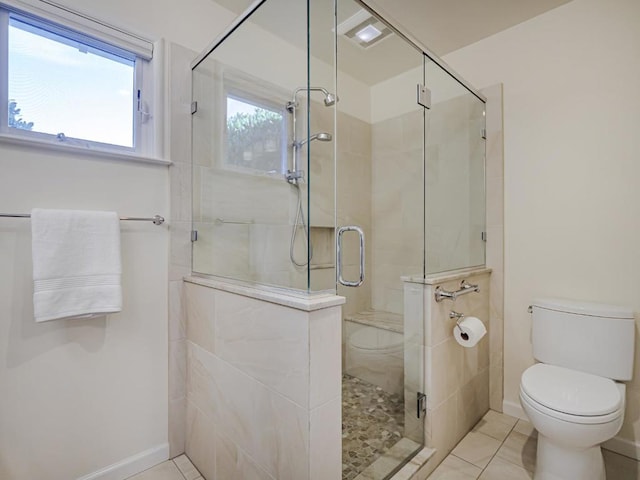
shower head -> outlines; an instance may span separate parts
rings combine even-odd
[[[301,140],[301,141],[297,143],[297,146],[300,147],[307,143],[308,143],[312,141],[317,140],[325,142],[328,142],[332,140],[332,136],[330,133],[324,132],[320,132],[310,136],[309,138]]]
[[[337,96],[329,92],[325,93],[324,103],[326,107],[334,105],[337,101]]]
[[[287,102],[286,107],[289,112],[293,112],[298,106],[297,100],[297,96],[299,92],[308,91],[319,91],[323,93],[324,97],[324,105],[328,107],[334,105],[338,101],[338,97],[322,87],[298,87],[294,92],[293,97],[291,101]]]

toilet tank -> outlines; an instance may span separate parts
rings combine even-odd
[[[541,362],[573,369],[621,381],[632,379],[633,370],[635,337],[635,322],[632,310],[624,307],[571,300],[550,298],[536,299],[532,305],[532,340],[534,357]]]

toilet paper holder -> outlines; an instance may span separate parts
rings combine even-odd
[[[449,312],[449,318],[452,319],[456,318],[456,324],[455,326],[460,329],[461,333],[461,337],[465,340],[468,340],[468,334],[462,331],[459,324],[465,316],[465,314],[457,312],[453,310]]]

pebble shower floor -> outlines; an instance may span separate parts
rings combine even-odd
[[[400,395],[387,393],[379,387],[349,375],[344,374],[342,381],[342,480],[352,480],[386,451],[403,437],[404,430],[404,403]]]

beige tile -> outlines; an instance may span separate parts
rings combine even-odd
[[[471,381],[470,381],[459,389],[458,393],[457,414],[458,419],[456,430],[458,439],[463,438],[483,416],[489,409],[489,369],[487,368],[477,374]]]
[[[538,433],[530,422],[522,419],[519,419],[516,424],[513,430],[522,434],[529,436],[537,437]]]
[[[311,480],[339,479],[341,475],[341,456],[342,452],[341,445],[341,419],[342,407],[340,394],[336,398],[316,408],[310,412],[310,455],[309,464]]]
[[[158,465],[141,473],[129,478],[129,480],[184,480],[184,478],[175,464],[169,460]]]
[[[175,270],[185,271],[188,276],[190,274],[191,262],[191,242],[190,238],[191,226],[191,222],[184,222],[172,221],[170,227],[170,263],[172,267],[179,267]],[[182,280],[175,272],[170,276],[169,280]],[[178,268],[183,266],[183,269]]]
[[[189,353],[190,373],[188,379],[188,398],[214,422],[218,433],[233,441],[265,470],[273,476],[280,478],[303,478],[309,467],[309,412],[226,362],[189,342]],[[208,478],[207,473],[195,462],[200,471]],[[188,456],[194,461],[193,456]]]
[[[501,441],[505,440],[515,425],[518,419],[513,417],[496,412],[490,409],[479,422],[478,422],[473,429],[474,432],[479,432]]]
[[[606,475],[608,479],[615,480],[640,480],[640,462],[634,459],[604,449],[602,450],[605,464]]]
[[[214,352],[214,336],[213,325],[214,303],[214,290],[206,287],[186,282],[185,287],[186,314],[187,318],[186,324],[187,338],[194,343],[211,352]]]
[[[184,282],[181,280],[169,282],[169,341],[180,340],[186,338],[186,315],[184,297]]]
[[[534,471],[536,462],[537,440],[535,437],[531,437],[515,431],[512,431],[498,452],[496,456],[504,460],[524,468],[530,472]]]
[[[496,457],[492,461],[483,472],[479,478],[479,480],[531,480],[534,474],[517,465],[508,462]]]
[[[215,440],[216,474],[212,479],[245,480],[274,480],[271,476],[258,466],[255,461],[230,440],[222,436],[217,435]]]
[[[455,393],[457,389],[461,387],[462,374],[463,350],[455,341],[453,337],[449,337],[438,345],[430,349],[432,358],[427,365],[427,380],[431,394],[429,397],[430,406],[434,407],[438,405],[445,399]],[[446,368],[441,367],[446,364]]]
[[[385,478],[400,465],[402,464],[405,459],[420,448],[419,444],[407,438],[403,438],[385,452],[355,478],[355,480],[376,480]],[[417,459],[413,458],[409,463],[413,468],[413,472],[417,471],[421,465],[429,459],[425,456],[425,452],[421,451],[415,456],[421,456]],[[413,478],[405,472],[398,472],[393,476],[393,480],[400,480],[404,478]],[[324,479],[331,478],[336,480],[339,476],[330,476],[318,477]]]
[[[427,448],[425,447],[419,452],[406,464],[402,468],[399,472],[394,475],[393,480],[426,480],[432,469],[428,466],[428,462],[433,459],[436,453],[434,449]]]
[[[185,445],[186,453],[193,464],[206,478],[215,478],[215,453],[214,449],[215,427],[212,421],[199,409],[191,402],[187,401],[186,430],[186,440]]]
[[[168,404],[168,433],[170,449],[170,459],[184,453],[185,449],[186,419],[186,398],[182,398],[175,400],[170,400]]]
[[[502,360],[498,363],[490,365],[489,372],[489,388],[490,396],[489,403],[492,410],[502,409],[502,404],[504,395],[503,392],[503,381],[504,383]],[[499,356],[502,356],[501,352]]]
[[[462,480],[477,479],[481,473],[482,469],[463,460],[453,455],[449,455],[436,469],[428,478],[428,480]]]
[[[200,477],[201,477],[200,473],[192,463],[187,456],[183,454],[180,456],[173,459],[174,462],[186,480],[195,480]]]
[[[458,440],[457,436],[458,408],[457,395],[453,395],[448,399],[440,404],[437,408],[427,410],[427,424],[428,434],[427,441],[428,446],[435,449],[444,456],[454,448]]]
[[[308,383],[309,367],[309,334],[308,313],[299,310],[222,291],[216,291],[214,323],[215,337],[215,352],[219,357],[258,381],[286,396],[301,406],[307,407],[309,399]],[[339,339],[339,326],[337,334]]]
[[[179,340],[170,341],[168,350],[169,364],[168,374],[169,394],[169,400],[173,401],[186,397],[186,380],[187,370],[186,347],[186,342],[183,338]]]
[[[309,313],[309,382],[310,386],[309,397],[309,408],[312,409],[340,396],[341,388],[341,307],[333,307]]]
[[[456,456],[483,469],[489,462],[493,456],[500,448],[501,442],[484,434],[475,432],[470,432],[456,447],[452,453]]]

